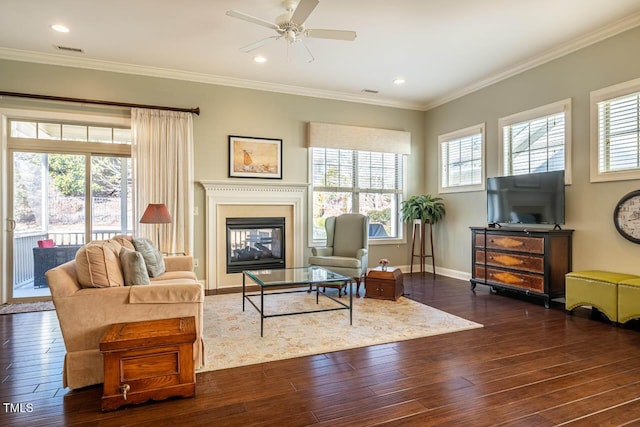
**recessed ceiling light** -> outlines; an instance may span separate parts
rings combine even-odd
[[[405,79],[401,78],[396,78],[393,82],[397,85],[401,85],[405,83]]]
[[[258,63],[264,63],[268,60],[264,57],[262,56],[257,56],[253,58],[254,61]]]
[[[54,24],[50,27],[55,31],[63,33],[67,33],[70,31],[69,28],[64,25],[60,24]]]

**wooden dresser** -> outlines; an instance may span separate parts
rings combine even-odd
[[[565,292],[565,274],[572,270],[572,230],[519,229],[472,227],[472,268],[471,289],[475,288],[476,284],[488,285],[494,290],[508,290],[543,298],[545,307],[549,308],[549,300],[564,296]]]
[[[195,318],[191,317],[122,323],[111,325],[100,342],[100,349],[104,358],[104,381],[102,403],[102,411],[113,410],[123,405],[141,403],[150,399],[161,400],[174,396],[191,397],[195,395],[195,375],[193,355],[193,346],[196,339]]]

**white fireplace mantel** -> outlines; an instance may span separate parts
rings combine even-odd
[[[271,182],[270,181],[258,182],[253,181],[249,182],[203,180],[199,182],[206,191],[206,224],[205,233],[206,252],[205,256],[206,274],[206,289],[217,289],[220,276],[216,261],[219,256],[216,243],[219,238],[227,238],[223,236],[217,236],[218,205],[242,205],[291,206],[293,210],[293,253],[295,266],[302,266],[304,257],[304,241],[306,234],[305,209],[309,184],[303,183]]]

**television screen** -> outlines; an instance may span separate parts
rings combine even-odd
[[[565,218],[564,212],[565,202],[564,171],[555,171],[550,172],[487,178],[487,218],[489,224],[509,223],[526,224],[564,224]]]

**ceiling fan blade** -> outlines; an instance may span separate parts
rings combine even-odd
[[[337,40],[354,41],[357,36],[355,31],[338,30],[318,29],[309,29],[304,32],[306,37],[315,38],[332,39]]]
[[[319,0],[301,0],[296,8],[290,21],[300,26],[304,24],[304,23],[319,3]]]
[[[263,39],[259,41],[240,48],[240,51],[247,53],[266,45],[276,40],[281,39],[282,35],[278,36],[273,36]]]
[[[226,15],[239,19],[249,22],[254,23],[280,32],[280,27],[274,23],[256,17],[234,10],[230,10],[226,12]]]

